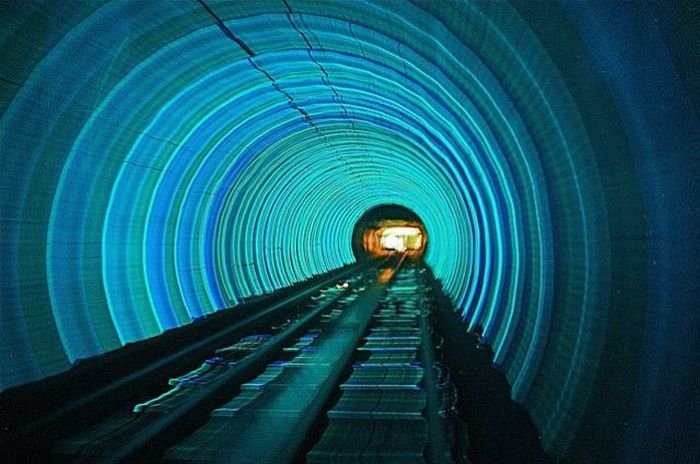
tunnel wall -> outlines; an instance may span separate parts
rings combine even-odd
[[[352,229],[366,211],[387,202],[411,209],[423,220],[432,240],[425,258],[469,326],[482,325],[496,364],[510,380],[513,398],[528,409],[550,454],[575,461],[610,459],[632,462],[690,453],[687,442],[697,410],[673,405],[664,398],[692,396],[697,350],[698,201],[694,180],[698,173],[697,86],[684,55],[678,53],[678,18],[653,6],[564,3],[543,9],[526,2],[315,2],[293,1],[231,2],[3,2],[0,7],[0,99],[2,315],[2,389],[66,370],[74,362],[160,333],[243,300],[352,262]],[[651,440],[650,420],[661,415],[664,446],[648,449],[639,444]]]
[[[694,276],[700,272],[700,209],[696,181],[700,168],[700,127],[698,123],[698,85],[700,81],[700,34],[697,5],[692,2],[661,2],[641,8],[620,8],[613,4],[598,3],[585,8],[568,1],[563,8],[590,53],[592,67],[597,70],[612,96],[610,107],[617,110],[621,126],[606,131],[622,133],[627,139],[634,169],[612,166],[609,170],[609,201],[617,227],[611,231],[611,244],[620,250],[613,255],[612,297],[604,351],[605,357],[598,375],[600,385],[588,408],[588,416],[578,433],[577,446],[568,451],[571,457],[587,454],[597,459],[621,462],[696,462],[700,457],[696,436],[700,426],[700,407],[696,401],[685,402],[683,398],[699,398],[700,392],[696,379],[700,378],[700,316],[695,309],[700,298],[700,288]],[[632,222],[627,209],[638,203],[629,201],[631,171],[638,177],[643,223]],[[610,441],[615,444],[615,453],[606,455]],[[601,118],[599,109],[591,109],[592,117]],[[607,25],[602,18],[614,18]],[[627,414],[619,413],[624,404]]]

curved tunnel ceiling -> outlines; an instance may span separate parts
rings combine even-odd
[[[647,280],[651,258],[664,251],[630,239],[630,230],[668,223],[649,202],[664,185],[644,180],[655,147],[638,149],[629,142],[642,123],[629,121],[637,96],[625,96],[615,79],[629,70],[618,62],[606,78],[606,57],[615,55],[614,33],[594,40],[596,12],[569,4],[544,14],[504,3],[408,2],[315,2],[291,1],[91,2],[59,7],[53,2],[7,6],[0,44],[2,52],[2,156],[3,388],[57,373],[74,362],[156,334],[241,301],[352,262],[352,230],[365,211],[382,204],[398,204],[415,212],[432,233],[426,260],[469,325],[480,325],[512,387],[513,397],[528,408],[550,452],[562,456],[587,414],[586,403],[595,402],[600,375],[617,367],[612,360],[623,349],[609,347],[628,304],[644,309],[647,301],[627,286]],[[635,349],[646,339],[632,329],[619,335]],[[698,126],[695,114],[690,118],[685,131]],[[562,36],[569,52],[556,49]],[[637,316],[641,333],[646,314]]]

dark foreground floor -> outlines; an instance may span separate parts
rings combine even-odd
[[[542,450],[537,431],[525,410],[510,399],[510,388],[502,373],[493,368],[491,350],[477,348],[478,338],[467,332],[466,327],[437,285],[428,285],[432,287],[433,340],[440,345],[440,355],[457,389],[457,411],[463,425],[455,427],[456,440],[454,457],[467,455],[471,464],[528,463],[551,463],[551,459]],[[41,416],[41,411],[48,407],[73,401],[114,377],[116,372],[129,372],[129,365],[144,364],[179,346],[199,340],[224,321],[214,319],[130,346],[111,354],[90,360],[61,375],[5,392],[0,398],[0,441],[24,423]],[[48,424],[20,444],[34,451],[27,453],[27,449],[16,455],[44,457],[50,453],[54,436],[66,435],[70,428],[77,429],[102,414],[108,414],[117,407],[111,403],[133,405],[135,383],[131,383],[128,388],[117,390],[92,406],[70,416],[71,422],[59,421],[61,430]],[[154,370],[137,386],[144,389],[141,396],[159,393],[154,385],[162,385],[167,379],[167,370],[165,365],[162,370]],[[321,419],[310,431],[305,449],[325,443],[321,437],[333,424]],[[176,360],[178,369],[182,371],[197,367],[203,348]],[[275,317],[286,317],[283,312],[276,311],[272,320],[265,319],[248,328],[257,330],[274,322]],[[356,446],[359,437],[357,429],[352,434],[343,429],[342,435],[354,435],[349,446]],[[252,314],[264,305],[262,301],[261,306],[253,303],[248,309]],[[422,360],[425,366],[434,366],[434,357]],[[333,400],[323,407],[324,411],[337,402],[339,395],[335,395]],[[431,316],[426,316],[423,331],[430,334],[427,323]],[[287,392],[293,398],[300,389],[294,388]],[[287,398],[283,403],[297,405],[298,401]],[[193,416],[187,415],[187,422],[197,422]],[[342,409],[342,400],[333,408]],[[342,376],[348,384],[348,371]],[[434,380],[428,390],[435,390]],[[264,420],[262,430],[269,430]],[[335,351],[352,353],[352,349]],[[434,343],[426,342],[425,346],[432,347]],[[415,307],[418,312],[428,309]],[[234,444],[228,438],[224,443]],[[322,344],[317,351],[322,354]],[[239,444],[234,449],[244,449]],[[327,417],[319,412],[318,417]],[[360,369],[354,364],[353,370]],[[433,457],[432,462],[440,462]]]
[[[519,405],[510,399],[510,387],[504,375],[493,367],[493,354],[489,348],[478,349],[478,336],[467,332],[465,324],[453,310],[451,304],[447,298],[441,295],[436,303],[435,319],[436,331],[444,337],[443,353],[453,380],[459,390],[458,408],[460,417],[466,424],[469,443],[468,456],[473,464],[544,464],[554,462],[543,450],[535,427],[528,413]]]

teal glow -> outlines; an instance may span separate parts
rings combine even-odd
[[[8,25],[0,30],[1,179],[3,368],[0,383],[2,389],[64,371],[77,361],[150,337],[238,303],[353,262],[352,229],[367,210],[385,204],[402,205],[419,215],[431,240],[425,258],[470,329],[480,325],[512,387],[512,396],[529,410],[547,449],[559,457],[573,439],[596,384],[613,311],[611,275],[623,275],[637,248],[613,263],[630,231],[616,222],[616,185],[626,182],[635,189],[641,184],[629,155],[603,145],[591,129],[590,102],[582,102],[571,74],[552,53],[554,38],[544,42],[539,23],[526,21],[523,7],[504,2],[374,1],[287,1],[217,1],[205,2],[222,21],[221,26],[198,1],[154,2],[102,1],[69,3],[29,1],[7,8]],[[642,201],[637,196],[628,202],[630,223],[644,225]],[[597,94],[601,108],[616,108]]]

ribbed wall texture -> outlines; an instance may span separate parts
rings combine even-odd
[[[693,182],[698,170],[698,118],[687,90],[697,89],[673,35],[664,29],[676,20],[645,6],[628,3],[563,4],[366,1],[189,1],[2,2],[0,38],[0,231],[2,389],[66,370],[71,363],[148,337],[235,304],[246,296],[268,292],[353,261],[352,230],[364,211],[381,204],[399,204],[420,216],[431,238],[427,260],[469,325],[481,324],[516,398],[529,410],[548,450],[558,457],[583,452],[596,435],[616,440],[616,457],[633,463],[655,455],[638,451],[645,438],[654,435],[643,425],[658,414],[669,414],[665,434],[674,435],[673,423],[691,424],[695,414],[657,399],[673,384],[681,397],[689,393],[695,377],[682,366],[697,366],[698,194]],[[674,457],[675,446],[651,451]]]

